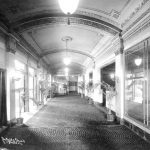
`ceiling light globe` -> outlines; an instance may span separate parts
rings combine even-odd
[[[140,66],[142,62],[142,59],[140,58],[136,58],[135,61],[136,66]]]
[[[113,73],[111,73],[110,76],[111,79],[114,79],[115,78],[115,74]]]
[[[66,59],[65,57],[63,61],[65,65],[69,65],[71,63],[71,59],[68,57],[66,57]]]
[[[60,7],[62,11],[66,14],[73,14],[76,10],[78,6],[79,0],[58,0],[59,4]]]
[[[67,72],[68,74],[69,70],[66,66],[65,71],[66,74]]]

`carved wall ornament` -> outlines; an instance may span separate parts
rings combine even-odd
[[[124,40],[122,36],[122,35],[121,31],[118,35],[118,38],[117,36],[112,44],[112,45],[111,49],[114,51],[115,55],[123,54],[124,50]]]
[[[119,37],[120,45],[120,53],[123,54],[124,48],[124,41],[122,37],[122,35],[123,34],[119,33]]]
[[[114,50],[115,55],[123,54],[124,50],[124,41],[121,33],[119,33],[118,38],[119,36],[117,44],[115,45],[116,49],[115,52]]]
[[[16,44],[17,44],[16,40],[9,35],[7,37],[6,48],[7,46],[7,52],[10,52],[14,54],[16,53]]]
[[[123,52],[119,49],[114,52],[116,56],[120,54],[123,54]]]

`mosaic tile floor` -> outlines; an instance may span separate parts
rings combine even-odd
[[[116,124],[110,124],[106,121],[104,113],[97,109],[93,105],[89,105],[87,101],[77,96],[68,96],[66,97],[61,97],[55,98],[48,102],[46,106],[45,106],[24,125],[19,127],[15,126],[10,128],[6,131],[2,133],[0,143],[0,150],[4,149],[15,150],[150,150],[150,145],[145,141],[132,132],[124,126]]]

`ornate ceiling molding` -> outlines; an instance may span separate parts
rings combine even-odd
[[[89,11],[79,10],[77,11],[77,14],[79,14],[79,15],[89,16],[93,18],[95,18],[100,20],[102,20],[111,24],[115,26],[120,27],[120,24],[117,22],[109,18],[107,18],[103,16],[98,14],[100,14],[92,13],[92,12],[88,12]],[[107,13],[108,16],[110,16],[110,14],[109,13]],[[107,14],[103,12],[104,14]],[[101,12],[102,12],[102,11]]]
[[[66,15],[60,14],[51,14],[49,15],[42,15],[26,18],[22,20],[20,20],[12,24],[11,25],[15,32],[22,32],[29,29],[34,27],[37,26],[48,24],[67,24],[68,19]],[[70,18],[70,25],[73,24],[89,26],[91,27],[100,29],[113,35],[115,35],[119,32],[121,32],[121,29],[109,23],[102,20],[101,20],[87,16],[81,15],[74,14],[76,15],[72,15],[68,18]]]
[[[75,14],[80,15],[87,16],[97,19],[102,20],[111,24],[119,28],[121,27],[119,23],[116,21],[115,20],[119,17],[125,6],[130,2],[127,2],[132,0],[128,0],[124,7],[121,10],[121,12],[117,12],[119,11],[113,9],[109,12],[103,11],[103,10],[88,8],[79,8],[76,12]],[[32,12],[20,15],[18,17],[14,17],[11,21],[12,22],[16,22],[20,20],[22,19],[20,18],[28,18],[32,16],[32,17],[41,15],[42,14],[48,15],[49,14],[60,14],[61,12],[61,11],[57,9],[49,10],[51,9],[47,9],[38,11],[32,13]],[[111,18],[112,16],[112,20]]]
[[[123,11],[126,7],[131,1],[132,0],[127,0],[125,4],[123,6],[120,11],[118,11],[114,9],[110,9],[110,10],[109,12],[102,10],[98,9],[84,8],[82,8],[84,9],[80,11],[79,9],[77,12],[77,13],[88,16],[102,20],[110,23],[116,26],[120,27],[120,24],[116,21],[114,20],[117,20],[120,16]],[[103,14],[109,17],[109,18],[105,17],[106,16],[102,16],[99,14]],[[112,18],[111,20],[110,18],[111,16]]]
[[[140,33],[150,27],[150,16],[148,16],[148,17],[144,19],[141,23],[137,24],[138,25],[129,29],[131,30],[127,29],[129,30],[123,32],[123,37],[125,42],[126,41]],[[149,11],[150,13],[150,8]],[[141,19],[143,18],[142,16]]]
[[[126,19],[125,20],[121,25],[122,29],[136,14],[143,8],[143,6],[150,0],[143,0],[139,6],[132,12],[130,16]],[[132,23],[133,24],[129,26],[133,26],[135,23],[136,21],[137,23],[139,19],[140,21],[141,17],[140,17],[134,22]],[[149,11],[147,11],[145,12],[144,13],[142,16],[147,14]],[[127,27],[129,28],[131,27]]]

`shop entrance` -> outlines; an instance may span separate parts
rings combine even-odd
[[[115,87],[115,62],[112,63],[106,66],[101,69],[101,82],[104,82],[110,85],[111,86]],[[105,108],[106,106],[106,94],[105,96],[106,92],[106,89],[102,86],[101,88],[103,92],[102,91],[103,95],[103,100],[102,104]]]

